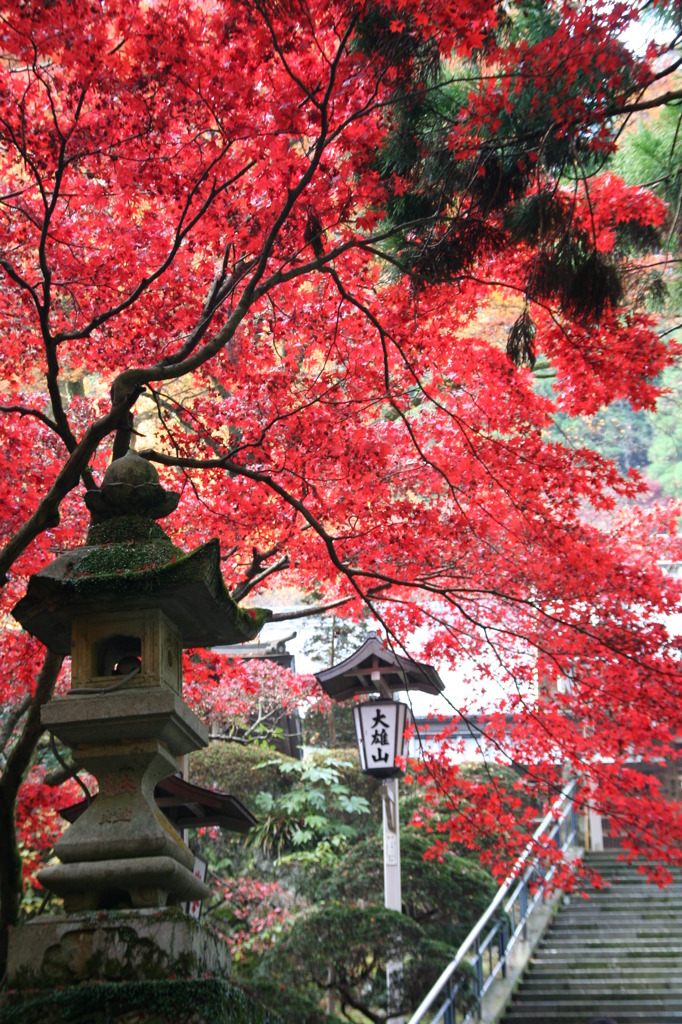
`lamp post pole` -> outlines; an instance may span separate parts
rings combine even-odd
[[[402,909],[400,852],[398,785],[398,777],[385,778],[381,784],[383,831],[384,877],[384,894],[385,908],[400,913]],[[404,1019],[402,1015],[393,1015],[392,1011],[395,1007],[396,995],[401,989],[403,965],[401,957],[387,961],[386,970],[387,1000],[387,1024],[403,1024]],[[392,699],[392,694],[382,685],[381,674],[374,671],[371,675],[372,681],[382,695]]]
[[[381,784],[383,819],[384,883],[385,908],[400,913],[402,909],[398,793],[398,778],[385,779]],[[388,1024],[403,1024],[404,1019],[403,1015],[395,1016],[391,1012],[395,1004],[394,993],[401,990],[402,958],[396,958],[387,962],[386,970],[387,980],[387,1000]]]

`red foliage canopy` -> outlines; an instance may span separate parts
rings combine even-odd
[[[57,551],[82,541],[86,523],[78,486],[95,487],[107,458],[107,443],[136,403],[141,449],[184,491],[168,530],[185,547],[217,534],[229,552],[228,583],[242,595],[267,576],[260,553],[270,551],[287,585],[370,603],[397,645],[419,625],[430,628],[424,655],[501,680],[523,717],[517,755],[543,779],[565,760],[606,805],[622,799],[622,787],[603,761],[670,756],[682,727],[678,662],[663,623],[678,594],[658,562],[676,557],[674,513],[613,517],[614,509],[643,494],[643,484],[587,450],[571,450],[546,439],[554,407],[589,412],[619,397],[649,408],[656,397],[655,378],[672,357],[647,314],[626,308],[614,280],[627,250],[623,231],[655,232],[666,212],[650,194],[594,170],[615,145],[612,115],[635,105],[656,68],[628,53],[619,38],[636,4],[548,4],[535,31],[523,27],[539,6],[518,4],[513,15],[493,1],[370,0],[149,0],[29,0],[0,4],[0,269],[1,372],[0,535],[5,613],[22,593],[26,578]],[[481,313],[503,293],[525,344],[519,363],[544,355],[556,373],[554,401],[538,394],[529,365],[517,366],[479,326]],[[641,836],[648,848],[682,851],[676,811],[657,802]],[[36,652],[29,642],[25,659],[2,678],[2,701],[9,706],[33,686]],[[22,644],[5,618],[4,646]],[[431,102],[417,129],[409,119]],[[558,695],[555,679],[571,681]]]

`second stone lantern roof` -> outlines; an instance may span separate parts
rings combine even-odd
[[[172,620],[181,632],[183,648],[204,648],[252,641],[272,614],[267,609],[241,609],[229,594],[221,575],[219,542],[216,538],[188,553],[177,547],[155,520],[169,514],[178,504],[178,495],[163,489],[154,466],[131,450],[108,467],[100,490],[86,493],[85,500],[94,518],[85,545],[65,552],[31,578],[25,596],[12,611],[19,623],[57,654],[70,654],[72,620],[93,610],[158,608]]]

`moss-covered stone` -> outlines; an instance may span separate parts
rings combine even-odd
[[[139,608],[160,608],[181,631],[183,647],[209,647],[243,642],[254,638],[271,615],[268,609],[241,609],[230,596],[221,575],[219,542],[214,539],[187,554],[175,546],[163,531],[149,519],[146,540],[139,539],[145,528],[139,516],[126,517],[138,537],[131,540],[110,539],[108,543],[90,544],[63,554],[30,580],[26,595],[13,609],[13,614],[24,627],[57,653],[70,654],[72,620],[90,610],[107,610],[124,599]],[[121,538],[116,519],[97,527],[100,536]]]
[[[182,572],[183,564],[190,557],[185,555],[167,539],[146,543],[115,543],[104,546],[82,548],[82,556],[74,567],[71,579],[72,586],[79,594],[107,592],[125,587],[147,591],[155,589],[170,571],[176,574]]]
[[[258,1006],[238,987],[217,979],[195,980],[151,981],[126,983],[101,983],[66,987],[39,994],[8,992],[0,1005],[0,1024],[125,1024],[144,1020],[145,1024],[283,1024],[273,1013]]]
[[[9,944],[8,981],[10,988],[26,992],[48,991],[67,986],[76,987],[96,979],[109,982],[160,981],[178,978],[199,980],[207,977],[229,980],[231,967],[229,947],[218,933],[176,908],[139,911],[129,910],[85,912],[68,915],[38,915],[12,931]]]
[[[153,520],[148,517],[134,514],[114,518],[101,523],[91,525],[88,531],[87,540],[87,545],[102,545],[140,541],[145,542],[162,541],[171,542],[164,530]]]
[[[179,494],[165,490],[160,484],[158,474],[152,463],[142,458],[134,450],[129,450],[124,456],[114,459],[106,471],[100,489],[89,490],[85,495],[85,503],[97,521],[134,514],[156,519],[165,517],[178,507]]]

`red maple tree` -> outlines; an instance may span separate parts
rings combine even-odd
[[[611,514],[645,491],[636,475],[622,480],[608,461],[546,440],[554,408],[587,413],[619,397],[645,408],[656,402],[656,377],[674,356],[648,315],[628,308],[621,271],[635,238],[654,238],[666,211],[650,194],[599,172],[618,139],[614,116],[635,109],[658,71],[656,46],[637,59],[620,39],[638,4],[519,4],[510,11],[495,0],[324,0],[150,0],[0,2],[1,367],[0,542],[5,662],[1,694],[11,741],[0,785],[0,899],[3,928],[16,918],[19,864],[11,826],[16,793],[40,732],[39,709],[53,688],[61,660],[15,632],[8,614],[31,573],[85,536],[82,488],[96,488],[109,456],[126,450],[136,409],[140,450],[184,496],[168,530],[185,548],[216,534],[228,552],[227,581],[240,598],[265,584],[270,566],[286,584],[369,605],[398,646],[418,627],[428,627],[427,658],[468,666],[505,684],[520,718],[517,756],[555,784],[557,764],[567,762],[584,780],[585,794],[622,810],[623,792],[612,766],[628,759],[672,756],[680,728],[679,671],[663,622],[678,593],[658,561],[677,557],[673,510],[631,521]],[[675,807],[633,791],[636,844],[673,857],[682,847]],[[478,328],[478,314],[502,292],[515,298],[506,351]],[[539,353],[556,372],[554,401],[538,395],[531,370]]]

